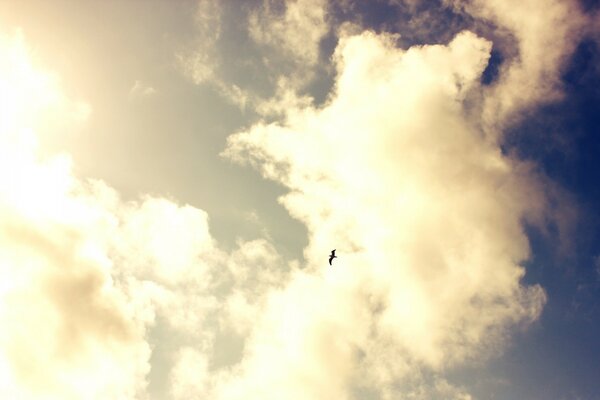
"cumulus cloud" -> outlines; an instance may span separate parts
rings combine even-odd
[[[396,49],[394,37],[367,32],[342,38],[334,56],[337,72],[335,92],[323,108],[306,107],[289,110],[286,123],[260,123],[229,138],[225,157],[257,167],[265,177],[283,183],[290,191],[280,199],[291,215],[305,223],[309,231],[309,244],[305,251],[307,270],[295,274],[285,290],[273,294],[252,336],[239,367],[219,393],[225,400],[249,397],[282,398],[351,398],[361,386],[371,389],[386,399],[411,393],[420,399],[426,379],[419,371],[439,371],[471,359],[489,356],[502,346],[508,327],[537,318],[546,298],[541,287],[520,284],[524,271],[521,263],[530,255],[522,221],[540,222],[546,203],[530,167],[502,155],[500,149],[486,140],[465,111],[465,103],[479,88],[479,79],[489,59],[491,42],[464,31],[447,44]],[[327,268],[324,256],[335,246],[340,256],[336,268]],[[457,389],[451,398],[468,398],[467,394]]]
[[[253,50],[263,58],[250,61],[266,75],[274,93],[270,98],[247,85],[232,83],[216,72],[223,55],[216,48],[223,11],[218,4],[208,0],[198,2],[198,38],[193,52],[181,58],[187,72],[197,83],[211,82],[225,98],[244,109],[250,107],[263,116],[281,116],[285,109],[313,100],[302,91],[314,79],[316,73],[324,73],[329,66],[320,54],[322,41],[329,32],[338,30],[348,22],[362,26],[363,21],[339,21],[328,16],[330,5],[326,0],[298,0],[287,2],[264,0],[260,6],[250,9],[242,23],[247,24],[249,37],[257,47]],[[505,60],[500,67],[500,78],[484,90],[480,106],[484,110],[481,122],[488,135],[496,138],[502,129],[518,120],[519,116],[539,103],[557,100],[561,96],[560,76],[562,64],[572,52],[583,32],[590,30],[595,21],[583,15],[577,1],[543,0],[511,1],[477,0],[444,0],[443,4],[458,15],[467,15],[474,29],[485,24],[484,30],[493,37],[497,49],[501,49]],[[411,14],[410,20],[403,22],[403,27],[430,39],[428,32],[433,31],[440,36],[445,33],[423,25],[439,24],[443,26],[448,13],[431,14],[420,1],[389,1],[390,5],[402,7]],[[351,2],[340,2],[342,9],[352,10],[355,5]]]
[[[92,204],[84,193],[95,193],[98,188],[85,186],[70,174],[70,160],[65,154],[43,159],[37,153],[38,134],[45,114],[61,114],[67,120],[77,120],[81,116],[79,104],[68,101],[62,93],[55,77],[32,68],[22,37],[2,37],[0,46],[1,112],[0,201],[0,268],[2,279],[0,294],[0,320],[3,327],[0,337],[1,395],[7,398],[24,398],[45,396],[49,398],[79,398],[91,393],[91,398],[133,396],[143,386],[149,348],[141,338],[143,331],[139,318],[127,309],[127,301],[111,281],[111,263],[102,248],[102,229],[111,225],[110,215]]]
[[[201,0],[198,10],[199,44],[193,56],[181,58],[196,83],[213,82],[219,90],[240,103],[252,102],[259,114],[283,116],[278,122],[260,121],[230,137],[223,155],[237,162],[251,165],[289,190],[280,200],[290,214],[308,227],[309,240],[302,265],[282,259],[268,239],[242,241],[230,252],[223,251],[210,233],[209,216],[200,209],[151,195],[127,203],[105,182],[77,178],[68,154],[42,155],[37,144],[46,133],[48,117],[66,124],[80,123],[90,112],[90,107],[66,99],[57,80],[33,67],[21,39],[2,37],[0,45],[0,289],[0,398],[148,398],[148,382],[154,371],[165,371],[163,394],[168,398],[260,399],[471,399],[467,390],[451,383],[444,373],[453,367],[499,353],[514,326],[537,319],[546,299],[542,287],[522,284],[524,262],[531,253],[522,223],[542,224],[548,204],[532,166],[509,157],[484,133],[501,131],[506,121],[548,94],[554,95],[560,62],[569,50],[579,22],[570,5],[551,1],[547,8],[525,1],[513,7],[540,16],[532,26],[524,27],[516,12],[494,1],[459,3],[468,14],[491,20],[514,33],[520,56],[502,67],[496,83],[484,88],[479,81],[489,61],[492,42],[465,30],[443,44],[396,48],[397,35],[359,30],[350,24],[338,30],[339,42],[331,61],[336,71],[335,86],[323,106],[313,107],[311,98],[300,93],[297,81],[276,73],[275,94],[270,100],[246,92],[218,75],[222,9],[217,1]],[[250,13],[249,34],[260,46],[273,49],[312,69],[319,59],[319,43],[327,31],[327,3],[298,0],[278,10],[273,1]],[[327,265],[327,255],[335,246],[339,257],[333,267]],[[557,48],[540,55],[538,47],[554,42]],[[481,109],[472,105],[483,98]]]
[[[235,309],[227,299],[234,291],[250,310],[258,304],[260,295],[245,286],[264,290],[276,279],[279,285],[284,278],[276,267],[280,261],[273,247],[263,241],[240,242],[238,249],[230,254],[222,251],[210,234],[207,214],[202,210],[164,198],[147,196],[135,201],[124,202],[117,192],[101,181],[78,178],[74,173],[69,154],[44,154],[38,144],[47,132],[44,123],[47,113],[67,125],[84,118],[89,107],[70,100],[64,95],[57,79],[33,66],[22,37],[4,37],[0,38],[0,122],[0,326],[0,396],[4,398],[46,398],[67,399],[146,398],[149,373],[154,368],[168,371],[171,387],[164,391],[183,399],[190,386],[197,391],[201,385],[201,376],[191,383],[184,371],[190,363],[213,362],[216,356],[213,347],[219,328],[219,311],[228,308],[233,319]],[[152,353],[163,354],[166,360],[159,366]],[[224,319],[223,326],[239,326]],[[151,345],[151,337],[161,340]]]

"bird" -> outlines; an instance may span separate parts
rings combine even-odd
[[[329,258],[329,264],[332,265],[332,260],[338,257],[335,254],[336,249],[332,250],[330,255]]]

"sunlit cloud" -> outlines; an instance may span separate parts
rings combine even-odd
[[[45,154],[39,151],[38,138],[46,132],[40,121],[47,112],[63,122],[80,120],[82,105],[67,99],[57,81],[33,65],[21,36],[2,36],[0,49],[2,115],[0,171],[0,275],[0,323],[3,327],[0,337],[0,395],[7,398],[145,398],[152,351],[162,351],[161,345],[153,348],[148,341],[157,325],[180,339],[171,339],[168,347],[184,358],[174,358],[175,395],[181,378],[178,365],[199,358],[186,350],[185,343],[192,340],[197,348],[204,342],[202,357],[211,358],[218,311],[229,303],[222,300],[234,290],[246,291],[244,301],[252,303],[261,293],[248,292],[247,285],[269,284],[275,279],[259,271],[280,261],[273,248],[259,242],[240,242],[239,248],[230,255],[220,250],[209,232],[207,213],[197,208],[179,205],[169,199],[146,196],[135,202],[124,202],[116,191],[101,181],[80,178],[74,175],[69,154]],[[212,328],[202,328],[210,318],[214,321]]]
[[[237,29],[254,48],[256,57],[234,61],[261,74],[262,84],[223,72],[232,55],[223,52],[228,8],[215,0],[197,2],[192,44],[174,56],[182,73],[196,85],[208,85],[237,106],[254,113],[244,127],[228,137],[222,160],[252,167],[285,189],[279,203],[309,231],[302,261],[285,259],[277,250],[277,239],[263,226],[258,212],[239,213],[240,219],[260,227],[263,237],[237,241],[227,251],[212,234],[208,212],[170,197],[143,194],[129,201],[107,182],[79,176],[71,154],[46,152],[42,144],[50,136],[77,130],[92,114],[93,105],[69,98],[57,77],[35,63],[21,34],[0,36],[0,336],[0,398],[152,398],[236,400],[247,399],[473,399],[468,389],[452,381],[450,371],[500,355],[517,327],[527,327],[539,318],[548,296],[541,285],[524,283],[525,265],[532,255],[524,225],[543,228],[549,218],[551,189],[534,166],[505,153],[498,143],[506,128],[534,106],[561,95],[559,80],[563,61],[572,50],[586,22],[572,2],[445,0],[445,6],[495,27],[490,37],[464,30],[445,42],[401,47],[398,34],[368,30],[358,21],[335,21],[327,1],[260,2],[243,8]],[[481,83],[496,41],[512,48],[493,83]],[[306,86],[324,70],[332,72],[333,87],[319,106]],[[129,91],[129,99],[153,96],[162,85],[135,80]],[[329,35],[336,42],[331,54],[323,54],[322,41]],[[326,257],[334,247],[339,258],[329,267]],[[410,10],[418,10],[420,1],[409,0]]]
[[[586,26],[591,21],[580,12],[578,3],[573,1],[543,0],[512,1],[478,0],[467,1],[457,0],[447,0],[446,3],[451,4],[477,18],[490,21],[497,27],[498,40],[516,40],[515,56],[501,66],[502,72],[499,80],[487,91],[484,101],[483,121],[488,129],[494,129],[514,122],[522,112],[529,110],[538,103],[549,103],[560,98],[562,91],[560,80],[561,69],[566,59],[573,51]]]
[[[488,356],[502,346],[507,328],[516,323],[536,319],[546,299],[542,288],[519,284],[525,270],[520,265],[530,254],[521,222],[525,219],[540,222],[545,200],[529,167],[502,155],[499,148],[487,142],[463,110],[464,102],[479,90],[479,78],[487,64],[491,43],[465,31],[447,45],[415,47],[405,51],[395,48],[393,36],[368,33],[342,38],[335,54],[337,73],[335,93],[324,108],[291,109],[286,124],[256,124],[248,131],[230,137],[226,157],[256,166],[266,177],[284,184],[291,191],[280,199],[283,205],[309,228],[309,245],[305,252],[309,271],[295,276],[290,285],[273,299],[251,338],[239,377],[223,388],[225,398],[242,398],[241,393],[276,399],[288,393],[298,393],[297,398],[344,398],[351,395],[352,384],[363,385],[389,399],[419,388],[419,369],[441,370],[457,363]],[[324,269],[325,254],[335,246],[340,255],[334,268]]]
[[[112,282],[110,273],[112,266],[104,251],[102,229],[111,226],[111,216],[97,205],[102,202],[101,188],[79,181],[71,175],[71,163],[67,154],[44,158],[37,153],[37,136],[44,133],[42,124],[45,114],[59,114],[66,122],[81,119],[81,106],[64,98],[56,79],[32,66],[21,36],[2,36],[0,50],[2,101],[0,139],[2,145],[0,207],[0,262],[2,279],[0,319],[3,327],[0,337],[0,356],[4,379],[0,387],[3,398],[24,398],[44,396],[74,398],[90,393],[97,397],[133,396],[143,384],[148,368],[147,359],[150,349],[142,339],[143,331],[138,319],[127,310],[127,301]]]

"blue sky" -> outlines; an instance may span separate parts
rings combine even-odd
[[[533,160],[546,175],[569,193],[579,213],[576,225],[569,237],[570,247],[564,254],[556,249],[556,234],[545,237],[531,231],[530,238],[534,247],[534,257],[528,269],[529,279],[538,281],[548,290],[549,300],[539,326],[510,355],[518,360],[518,353],[528,354],[539,361],[531,364],[545,367],[532,368],[530,374],[548,382],[537,397],[560,395],[565,398],[594,398],[598,396],[599,387],[595,375],[599,368],[597,360],[600,350],[597,339],[600,327],[598,323],[600,292],[598,261],[599,232],[598,227],[598,190],[595,186],[600,168],[597,158],[599,142],[597,135],[599,97],[598,86],[598,47],[593,39],[584,37],[567,63],[561,76],[566,92],[565,99],[540,108],[530,120],[513,129],[513,139],[507,140],[507,147],[512,147],[522,158]]]
[[[76,2],[71,0],[0,2],[0,199],[0,325],[8,327],[0,336],[0,398],[240,399],[558,399],[600,399],[600,190],[597,185],[600,174],[600,28],[597,2],[556,0],[458,0],[130,1]],[[326,256],[335,247],[339,257],[330,268]]]

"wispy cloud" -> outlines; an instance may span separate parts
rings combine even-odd
[[[197,39],[189,52],[180,55],[180,60],[187,74],[197,83],[209,83],[225,98],[243,109],[250,108],[262,115],[282,115],[284,109],[288,104],[311,101],[309,97],[298,94],[314,77],[320,60],[320,48],[321,42],[330,29],[327,19],[327,1],[317,0],[301,0],[290,2],[283,2],[267,0],[257,7],[248,9],[243,18],[248,18],[240,23],[247,27],[246,36],[239,39],[247,43],[258,57],[252,60],[239,61],[239,54],[225,54],[216,47],[219,40],[220,22],[225,11],[215,2],[203,0],[198,3]],[[235,80],[227,79],[219,69],[222,63],[254,65],[254,69],[259,69],[261,76],[271,87],[258,89],[253,85],[234,84]],[[273,96],[264,96],[265,90],[274,92]]]
[[[141,80],[136,80],[133,85],[129,91],[129,98],[145,97],[153,95],[157,93],[157,90],[153,87],[140,81]]]
[[[189,74],[196,83],[210,82],[216,78],[216,72],[220,62],[218,49],[216,48],[221,32],[221,15],[222,11],[219,2],[215,0],[200,0],[198,3],[195,18],[195,24],[197,32],[197,36],[193,43],[194,47],[193,53],[185,54],[179,54],[180,60],[187,74]]]
[[[249,34],[257,43],[274,47],[299,64],[304,68],[309,68],[317,63],[319,59],[319,46],[321,41],[330,28],[327,22],[327,0],[298,0],[287,2],[265,0],[261,8],[251,13],[249,17]],[[280,8],[284,9],[283,13],[275,10]]]

